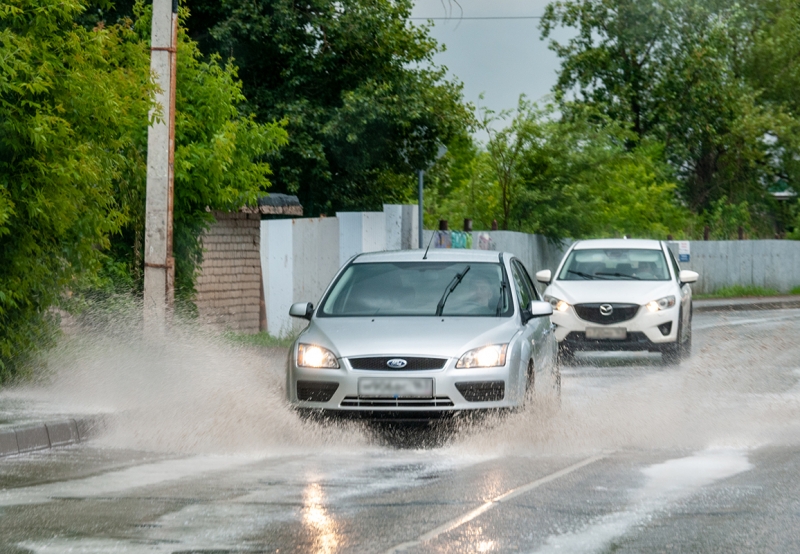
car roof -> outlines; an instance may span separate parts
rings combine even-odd
[[[639,239],[594,239],[590,240],[582,240],[575,244],[574,250],[595,249],[612,249],[617,248],[640,249],[661,249],[661,242],[657,240]]]
[[[426,261],[467,262],[499,263],[499,251],[474,250],[470,249],[432,249],[428,251]],[[423,261],[424,250],[401,250],[399,251],[388,251],[364,253],[357,256],[353,263],[407,262],[416,262]],[[509,259],[515,255],[508,253],[503,253],[505,259]]]

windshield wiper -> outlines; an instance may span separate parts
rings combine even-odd
[[[567,272],[573,274],[577,275],[586,279],[594,280],[595,279],[595,275],[587,274],[582,272],[571,270],[567,270]]]
[[[449,296],[460,283],[469,270],[471,266],[467,266],[463,272],[456,274],[447,286],[437,306],[435,316],[441,316],[445,304]]]
[[[612,276],[617,277],[624,277],[636,280],[641,280],[640,278],[632,275],[627,274],[598,272],[596,275]]]

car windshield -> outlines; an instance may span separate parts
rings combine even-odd
[[[367,316],[471,316],[486,317],[509,316],[513,311],[502,265],[498,263],[452,262],[398,262],[394,263],[353,263],[339,277],[324,300],[318,313],[320,317]]]
[[[572,251],[563,266],[558,278],[560,280],[626,280],[665,281],[671,279],[664,254],[661,250],[649,249],[607,248],[609,249],[584,249]]]

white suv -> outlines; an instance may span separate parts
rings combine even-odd
[[[548,284],[543,297],[555,308],[552,317],[561,359],[568,362],[576,351],[629,350],[661,352],[664,362],[674,363],[689,355],[691,350],[692,293],[689,284],[698,280],[697,272],[680,269],[677,261],[665,242],[653,240],[605,239],[578,241],[568,249],[554,276],[549,269],[536,273],[537,281]]]

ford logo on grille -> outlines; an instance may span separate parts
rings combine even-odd
[[[394,358],[396,359],[389,359],[386,364],[389,368],[396,369],[401,369],[407,366],[407,361],[404,359]]]
[[[614,309],[612,305],[608,304],[604,304],[599,307],[599,311],[602,316],[609,316],[613,313]]]

